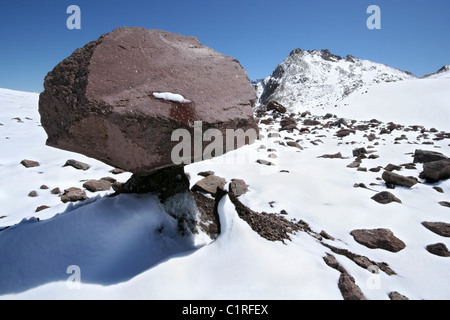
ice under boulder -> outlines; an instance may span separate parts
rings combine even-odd
[[[180,139],[173,139],[172,134],[177,129],[187,130],[191,135],[193,147],[195,130],[201,124],[197,145],[190,150],[191,162],[202,160],[202,155],[198,155],[199,145],[202,152],[212,141],[204,138],[203,132],[213,128],[217,138],[218,131],[225,137],[227,129],[258,130],[258,126],[253,117],[252,107],[257,96],[246,72],[237,60],[204,46],[194,37],[137,27],[120,27],[78,49],[70,56],[57,65],[45,78],[44,89],[39,98],[39,109],[42,124],[48,135],[47,145],[92,157],[115,167],[137,174],[148,174],[173,165],[171,150],[180,143]],[[223,137],[223,147],[216,150],[227,152],[241,145],[226,146],[227,139]]]

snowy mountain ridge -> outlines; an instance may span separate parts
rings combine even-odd
[[[325,106],[331,104],[335,105],[359,89],[378,83],[391,82],[413,79],[418,79],[412,73],[393,68],[383,64],[361,59],[348,55],[344,58],[333,54],[328,50],[317,50],[307,51],[300,49],[294,49],[282,63],[278,65],[272,74],[255,85],[258,98],[255,110],[264,109],[270,101],[274,100],[282,104],[291,111],[297,111]]]
[[[450,78],[450,65],[445,65],[437,71],[433,73],[423,76],[422,79],[435,79]]]

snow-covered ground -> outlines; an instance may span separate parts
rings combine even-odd
[[[332,251],[315,238],[304,232],[292,234],[290,242],[271,242],[258,235],[237,213],[228,196],[222,199],[219,206],[222,233],[214,242],[208,242],[201,236],[182,236],[177,233],[176,222],[166,214],[154,195],[121,195],[114,198],[102,197],[109,192],[87,193],[91,199],[78,204],[63,204],[58,195],[50,194],[53,188],[82,187],[83,180],[112,176],[110,166],[80,155],[45,146],[46,135],[40,124],[37,105],[38,94],[0,89],[0,228],[12,226],[0,232],[0,299],[315,299],[339,300],[343,298],[337,285],[340,273],[325,264],[323,257]],[[398,187],[390,191],[401,199],[402,203],[380,204],[371,199],[375,191],[354,187],[355,183],[362,183],[376,191],[387,190],[383,182],[378,180],[382,172],[360,171],[346,167],[353,161],[352,150],[361,146],[375,151],[379,158],[363,160],[362,166],[369,168],[413,162],[411,154],[417,149],[435,150],[450,156],[450,140],[433,141],[433,136],[418,138],[420,131],[395,131],[390,134],[378,135],[379,139],[369,142],[362,130],[341,139],[334,135],[338,129],[318,125],[303,133],[282,131],[279,138],[269,138],[268,132],[278,133],[279,124],[261,125],[262,140],[217,158],[185,166],[192,185],[200,179],[198,172],[211,170],[230,181],[234,178],[245,179],[250,191],[239,199],[254,211],[274,213],[287,212],[286,219],[306,222],[316,232],[325,231],[336,239],[322,241],[329,244],[389,265],[397,274],[390,276],[383,272],[373,274],[342,255],[334,254],[339,263],[354,277],[357,284],[368,299],[388,299],[388,292],[396,291],[412,299],[450,299],[450,258],[433,255],[424,248],[428,245],[440,242],[450,248],[450,240],[434,233],[424,227],[421,221],[441,221],[450,223],[450,208],[439,205],[439,201],[450,201],[450,180],[436,184],[420,183],[411,188]],[[406,125],[419,124],[441,130],[450,130],[448,123],[450,98],[444,89],[448,83],[446,79],[429,79],[374,86],[358,100],[342,107],[317,110],[320,115],[326,111],[361,121],[376,118]],[[407,245],[404,249],[395,253],[380,249],[370,249],[356,242],[350,234],[353,229],[388,228]],[[67,159],[76,159],[90,164],[91,168],[85,171],[63,166]],[[303,150],[278,144],[287,137],[298,141]],[[19,163],[24,159],[39,161],[40,167],[26,168]],[[341,152],[345,159],[325,159],[318,156]],[[422,168],[419,163],[417,169],[400,171],[406,175],[418,176]],[[429,109],[424,116],[422,106],[426,104],[439,112],[435,117]],[[270,160],[275,166],[266,166],[256,163],[257,159]],[[128,172],[113,177],[123,182],[130,178]],[[394,101],[377,96],[387,91]],[[424,92],[423,104],[416,101],[419,92]],[[46,210],[34,212],[39,205],[50,206]],[[27,196],[32,189],[38,192],[37,198]],[[74,276],[79,276],[80,285],[74,287]],[[403,134],[407,137],[395,144],[395,139]],[[434,186],[442,187],[443,193],[433,190]],[[371,99],[378,99],[375,108]],[[49,189],[39,189],[44,183]],[[398,108],[394,113],[391,102]]]

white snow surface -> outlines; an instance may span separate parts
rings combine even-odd
[[[87,193],[90,199],[81,203],[63,205],[58,196],[50,193],[51,188],[82,187],[83,180],[111,176],[111,167],[94,159],[45,146],[46,134],[41,125],[37,106],[39,94],[0,89],[0,231],[0,247],[0,299],[207,299],[343,300],[337,285],[340,273],[325,264],[323,258],[329,252],[352,275],[367,299],[386,300],[389,292],[396,291],[414,300],[450,299],[450,259],[433,255],[425,249],[426,245],[442,242],[450,249],[450,240],[434,233],[422,226],[421,221],[441,221],[449,223],[450,209],[437,203],[450,200],[450,180],[436,184],[420,183],[410,189],[401,187],[391,190],[403,202],[381,205],[370,199],[376,192],[366,189],[353,187],[355,183],[362,183],[379,192],[387,189],[377,178],[381,173],[357,171],[346,167],[352,160],[352,149],[372,146],[379,158],[362,162],[367,168],[412,162],[411,154],[417,148],[438,151],[450,156],[449,139],[434,141],[429,138],[418,138],[419,132],[391,132],[370,143],[361,131],[344,138],[335,137],[336,129],[318,127],[310,133],[280,132],[281,138],[268,138],[268,132],[278,132],[279,124],[259,126],[264,137],[253,144],[219,157],[186,166],[192,185],[202,178],[196,174],[209,169],[229,181],[234,178],[244,179],[249,186],[249,191],[239,199],[254,211],[276,213],[286,210],[286,219],[304,220],[316,232],[324,230],[336,240],[323,240],[332,245],[389,265],[397,275],[372,274],[342,255],[334,254],[316,239],[304,232],[292,233],[290,242],[270,242],[258,235],[237,214],[228,196],[221,200],[219,210],[222,232],[215,241],[206,241],[203,234],[183,236],[177,232],[176,221],[164,212],[164,208],[154,195],[122,195],[112,198],[105,196],[111,192]],[[402,96],[394,114],[405,115],[406,123],[394,117],[401,124],[422,124],[422,104],[415,105],[415,92],[422,84],[442,96],[447,79],[431,79],[426,81],[400,83],[407,87],[370,89],[373,98],[387,90],[393,100],[397,90]],[[370,249],[356,242],[350,234],[352,230],[363,228],[390,228],[407,246],[396,254],[380,249]],[[360,122],[374,118],[371,107],[356,103],[332,110],[345,113]],[[72,289],[67,268],[74,265],[80,268],[81,287]],[[86,172],[63,166],[67,159],[75,159],[91,164]],[[440,110],[448,110],[450,99],[446,95],[427,102]],[[448,112],[435,121],[429,120],[439,130],[448,130]],[[279,145],[286,136],[298,141],[304,150]],[[19,163],[24,159],[40,161],[40,167],[26,168]],[[387,99],[379,98],[377,107],[387,109],[386,119],[392,110]],[[341,152],[346,159],[325,159],[318,156]],[[401,174],[418,176],[422,168],[419,164],[416,170],[402,170]],[[274,162],[274,166],[265,166],[255,163],[258,158]],[[131,176],[128,172],[113,177],[123,182]],[[394,139],[404,133],[408,139],[394,145]],[[37,207],[45,204],[51,208],[35,213]],[[30,190],[36,190],[39,197],[28,197]],[[440,186],[445,193],[438,193],[432,186]],[[45,183],[49,190],[39,189]],[[431,140],[434,144],[419,144]],[[273,152],[278,158],[268,158]]]
[[[153,95],[155,98],[162,99],[168,101],[182,103],[188,103],[192,101],[185,99],[182,95],[169,92],[165,92],[157,93],[159,92],[154,92]]]

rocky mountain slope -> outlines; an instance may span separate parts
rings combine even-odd
[[[344,58],[333,54],[326,50],[305,51],[300,49],[292,51],[286,59],[276,67],[272,75],[264,79],[256,84],[258,99],[256,109],[264,109],[270,101],[274,100],[282,104],[290,111],[297,111],[326,106],[331,104],[334,106],[357,90],[377,83],[392,82],[416,78],[413,74],[390,67],[383,64],[361,59],[348,55]]]

